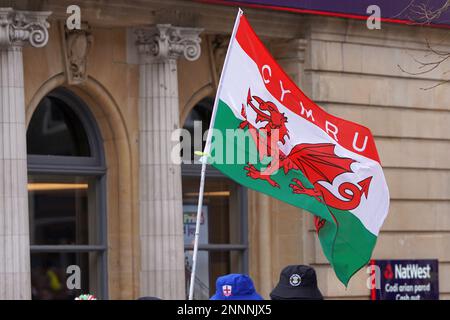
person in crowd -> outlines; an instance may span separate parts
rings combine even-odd
[[[272,300],[323,300],[323,297],[317,285],[317,279],[315,271],[312,267],[304,265],[291,265],[284,268],[281,272],[279,282],[275,288],[271,291],[270,296]]]
[[[137,300],[162,300],[161,298],[153,296],[144,296],[137,298]]]
[[[209,300],[264,300],[256,291],[252,279],[248,275],[238,274],[230,274],[219,277],[216,281],[216,293]]]

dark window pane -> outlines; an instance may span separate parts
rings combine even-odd
[[[213,108],[214,98],[205,98],[198,103],[190,112],[184,123],[184,129],[188,130],[190,134],[191,139],[191,143],[190,154],[186,154],[186,150],[182,149],[181,156],[184,161],[189,161],[198,160],[198,156],[194,156],[194,151],[201,151],[204,149],[206,141],[203,141],[202,137],[205,131],[209,129]],[[195,136],[194,131],[196,124],[197,126],[201,125],[201,136],[197,136],[198,140],[198,145],[195,145]]]
[[[93,157],[102,154],[100,147],[91,151],[91,147],[102,146],[94,135],[98,131],[94,121],[90,120],[89,110],[66,90],[59,88],[41,100],[32,117],[27,132],[27,155],[37,155],[41,157],[30,157],[34,171],[40,173],[28,175],[29,224],[31,251],[31,278],[33,299],[73,299],[81,294],[90,293],[100,298],[108,294],[104,290],[106,278],[104,258],[105,250],[97,251],[95,247],[86,248],[77,246],[105,245],[102,231],[104,226],[103,213],[98,211],[104,207],[98,202],[103,194],[101,181],[102,175],[92,176],[88,166],[84,173],[79,164],[92,164],[84,159],[72,157]],[[52,174],[51,164],[55,164],[55,168],[66,170],[61,174]],[[70,174],[75,167],[79,175]],[[72,169],[69,164],[77,164]],[[75,288],[67,285],[74,284]]]
[[[97,226],[96,201],[96,180],[93,178],[61,176],[29,176],[28,190],[29,198],[30,228],[30,239],[32,245],[70,245],[75,244],[79,245],[98,244],[98,236],[95,231]]]
[[[80,120],[70,107],[63,101],[54,97],[45,97],[39,104],[32,118],[27,131],[27,150],[28,154],[39,155],[78,156],[91,156],[88,138],[85,130]]]
[[[95,252],[87,253],[72,253],[63,252],[59,253],[31,253],[31,271],[32,293],[32,299],[43,300],[72,300],[81,294],[89,293],[94,295],[99,299],[96,275],[96,271],[100,262],[100,254]],[[77,284],[75,278],[70,276],[75,275],[75,272],[67,273],[69,266],[75,266],[79,267],[79,279],[80,289],[73,288],[71,285],[70,289],[67,284],[67,278],[71,277],[68,284],[72,285]]]
[[[199,244],[238,244],[243,243],[244,237],[241,231],[242,227],[242,213],[239,206],[239,186],[228,178],[208,177],[205,187],[200,227]],[[243,269],[243,251],[200,251],[197,258],[197,268],[195,282],[195,300],[207,299],[214,293],[216,277],[229,273],[240,273]],[[184,237],[185,245],[193,245],[195,232],[197,204],[198,200],[199,177],[184,176],[182,181]],[[186,289],[189,290],[189,284],[192,266],[192,251],[187,250],[185,256]]]
[[[200,243],[219,244],[242,243],[242,238],[240,230],[242,218],[239,205],[239,189],[237,184],[227,178],[215,178],[209,177],[205,186],[203,204],[203,221],[207,223],[206,230],[208,234],[207,237],[202,237]],[[193,236],[193,227],[195,230],[195,223],[198,198],[198,190],[200,182],[200,177],[189,177],[185,176],[182,181],[184,216],[185,238],[185,244],[189,244],[190,237],[186,237],[187,234]]]

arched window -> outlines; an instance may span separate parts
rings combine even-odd
[[[72,299],[82,293],[91,293],[104,299],[107,292],[106,255],[105,164],[101,134],[88,107],[74,94],[65,88],[58,88],[42,99],[32,117],[27,131],[28,176],[32,293],[33,299]]]
[[[230,180],[212,166],[207,166],[206,175],[197,268],[195,287],[195,299],[207,299],[215,292],[215,282],[217,277],[229,273],[248,273],[248,237],[247,214],[247,189]],[[189,289],[189,285],[192,262],[192,253],[200,180],[201,165],[197,162],[186,161],[182,166],[183,217],[184,223],[185,256],[186,272],[186,288]],[[194,139],[194,128],[202,128],[201,132],[202,136],[209,127],[214,102],[212,98],[205,98],[192,109],[185,122],[184,128],[191,133],[191,156],[183,155],[183,159],[189,159],[194,160],[194,152],[203,149],[205,144],[201,136]]]

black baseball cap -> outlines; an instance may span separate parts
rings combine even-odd
[[[323,297],[317,285],[317,279],[315,271],[312,267],[304,265],[291,265],[286,267],[281,271],[279,283],[277,285],[270,294],[271,300],[323,300]]]

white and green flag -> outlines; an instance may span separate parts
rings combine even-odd
[[[306,210],[314,215],[317,232],[325,255],[331,264],[341,282],[346,285],[353,274],[369,262],[379,231],[388,212],[389,204],[389,193],[373,137],[369,129],[358,124],[330,115],[308,98],[285,73],[271,56],[250,26],[243,14],[238,16],[223,70],[214,112],[212,142],[206,149],[209,153],[209,163],[235,181],[247,187],[267,194],[287,203]]]

